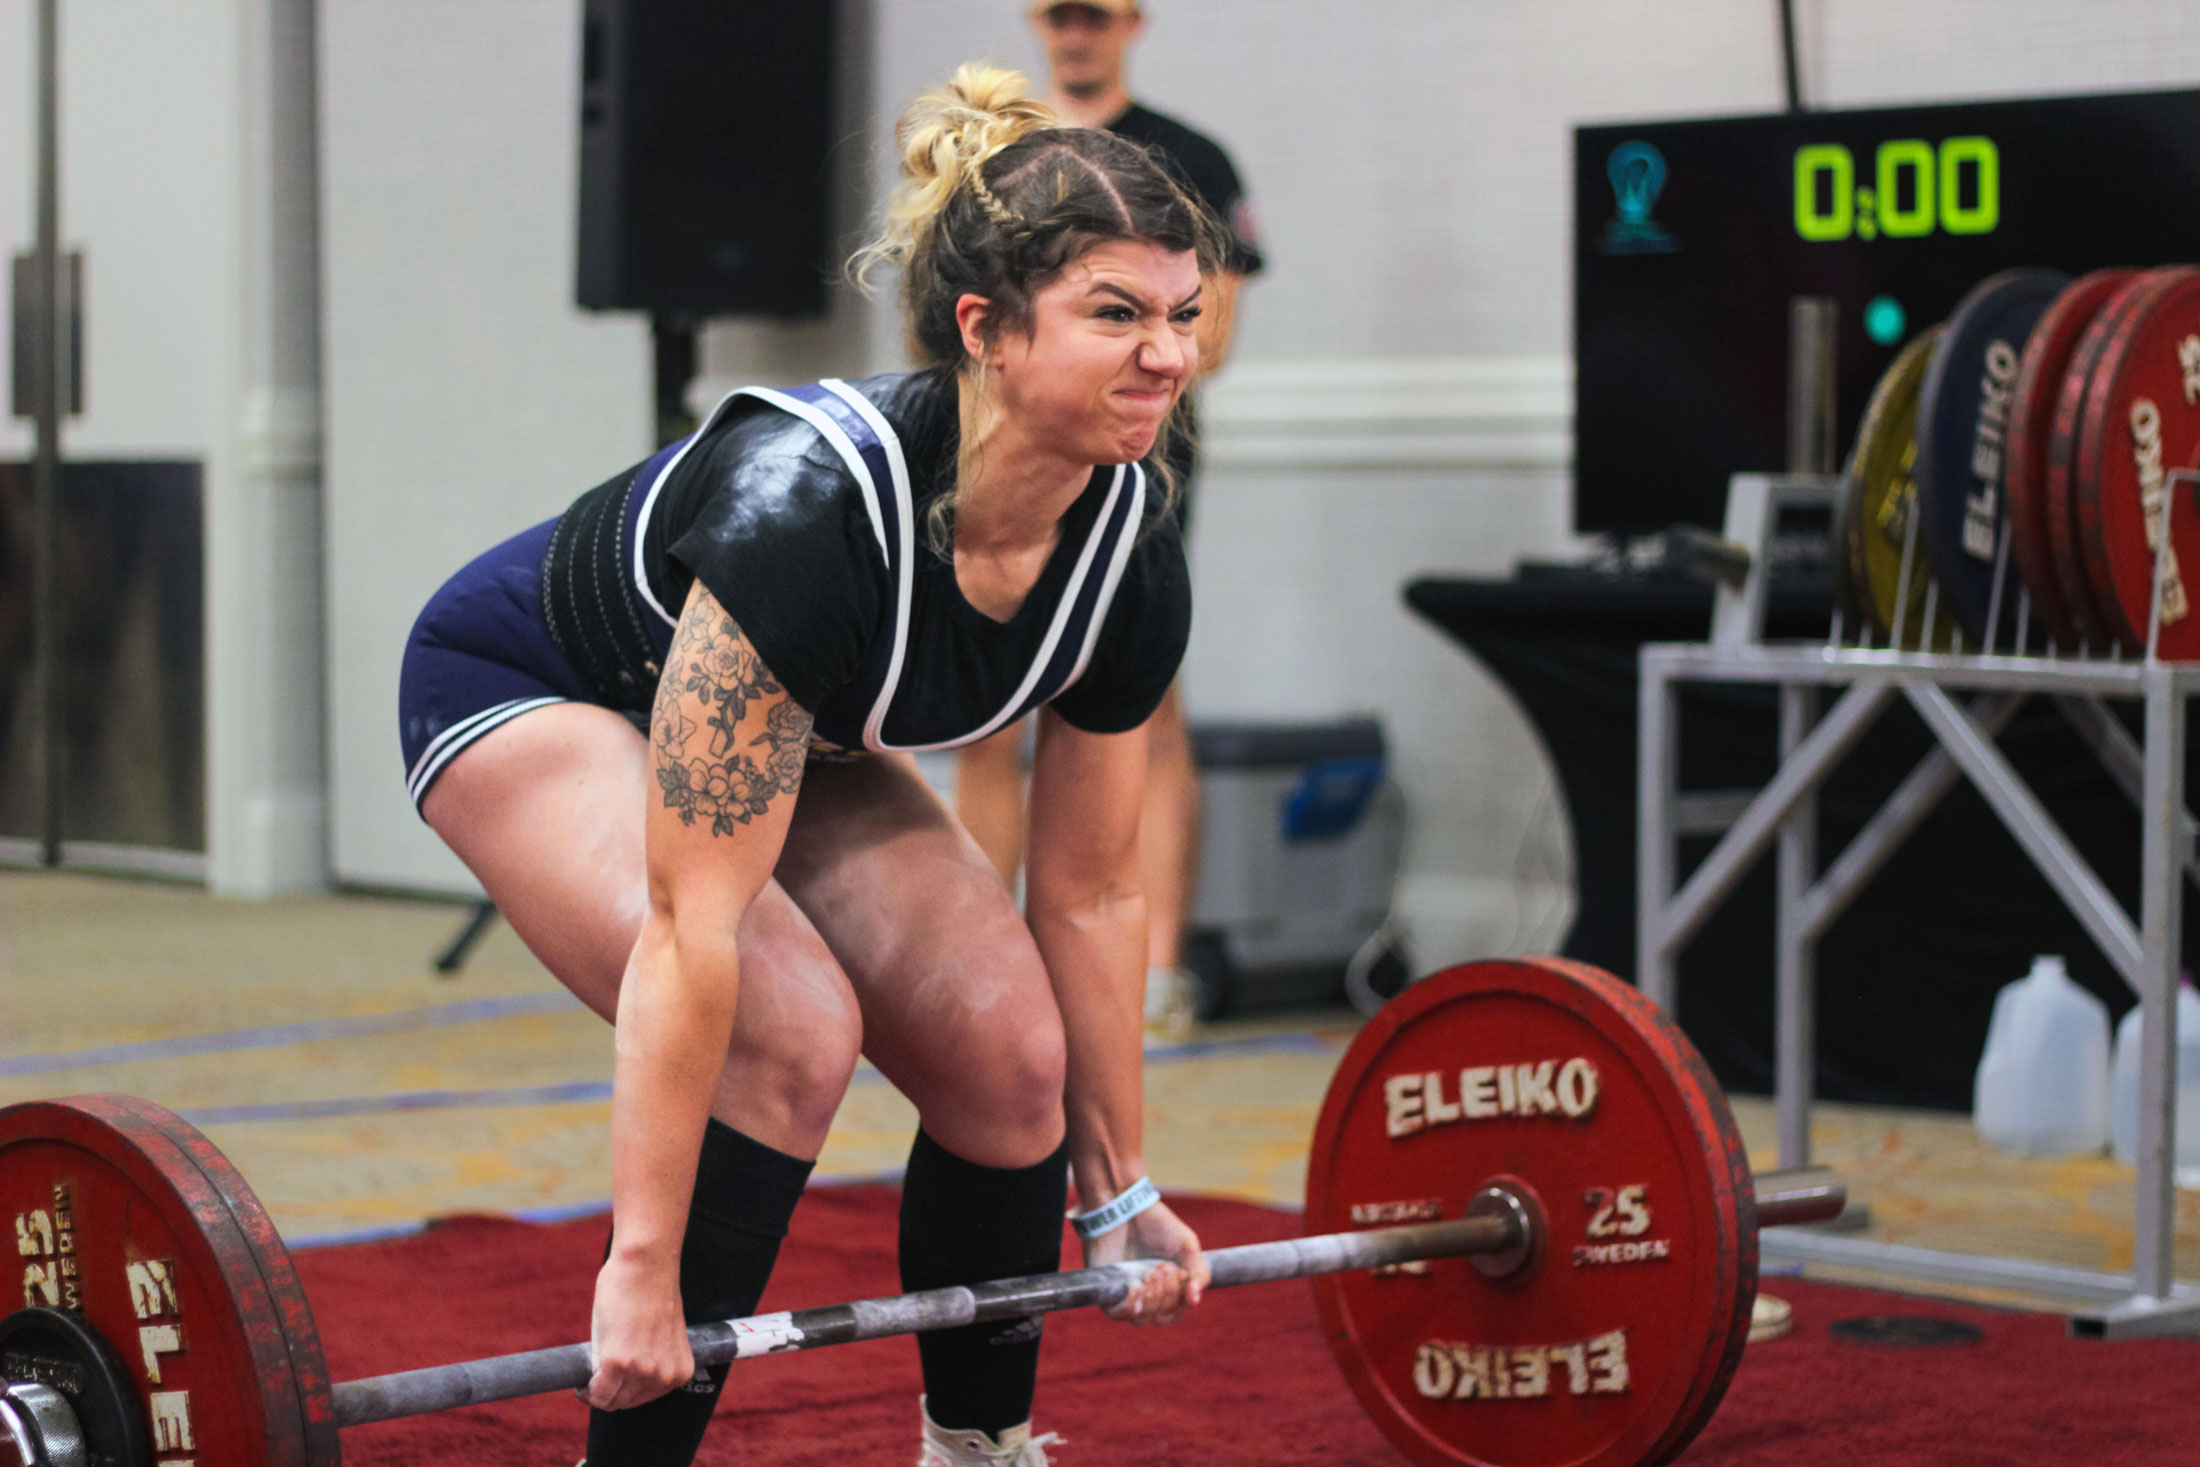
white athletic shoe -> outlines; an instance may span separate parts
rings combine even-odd
[[[1196,979],[1186,969],[1150,966],[1147,971],[1144,1004],[1145,1027],[1150,1035],[1166,1040],[1182,1040],[1192,1033],[1196,1024]]]
[[[920,1414],[923,1419],[923,1438],[918,1467],[1052,1467],[1045,1448],[1051,1444],[1062,1444],[1064,1439],[1054,1432],[1032,1438],[1029,1422],[1005,1428],[996,1436],[977,1430],[948,1430],[933,1422],[920,1396]]]

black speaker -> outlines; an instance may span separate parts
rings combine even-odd
[[[661,315],[816,314],[825,309],[832,188],[830,170],[836,0],[583,0],[577,300],[583,308],[642,310]]]

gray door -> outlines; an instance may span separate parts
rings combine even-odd
[[[57,634],[63,704],[60,810],[63,864],[191,871],[194,863],[165,858],[164,853],[200,854],[205,848],[202,527],[201,467],[193,461],[63,461],[54,526]],[[39,859],[41,792],[36,754],[34,515],[28,465],[0,463],[0,772],[0,836],[9,838],[6,854],[23,861]]]
[[[209,382],[207,345],[178,330],[172,303],[206,296],[205,275],[189,252],[194,230],[162,192],[176,168],[138,124],[114,125],[116,96],[164,73],[119,61],[114,42],[147,22],[174,27],[181,18],[140,4],[123,13],[41,0],[13,10],[23,29],[13,72],[35,98],[34,127],[6,134],[0,176],[20,181],[28,209],[0,208],[0,218],[35,223],[28,236],[8,230],[12,426],[0,462],[0,861],[203,874],[206,830],[203,489],[201,414],[190,411]],[[178,50],[173,36],[143,37],[144,54]],[[87,318],[111,329],[87,333]]]

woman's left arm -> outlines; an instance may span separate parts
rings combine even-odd
[[[1030,798],[1025,908],[1061,1011],[1067,1047],[1066,1110],[1069,1154],[1083,1209],[1100,1207],[1146,1174],[1143,1150],[1143,1004],[1147,948],[1146,908],[1140,877],[1138,832],[1145,782],[1147,735],[1144,727],[1113,735],[1079,731],[1049,709],[1041,713]],[[1122,1227],[1085,1244],[1088,1265],[1130,1257],[1167,1257],[1180,1267],[1155,1270],[1141,1291],[1112,1314],[1145,1322],[1171,1323],[1197,1301],[1209,1278],[1196,1238],[1165,1205],[1155,1205]]]

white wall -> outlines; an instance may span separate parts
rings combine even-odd
[[[181,6],[158,0],[104,0],[60,5],[60,97],[62,236],[64,248],[85,251],[86,411],[63,431],[67,451],[76,456],[207,458],[225,428],[232,233],[226,205],[232,186],[234,44],[228,3]],[[0,0],[0,236],[9,255],[29,251],[35,238],[35,7],[31,0]],[[9,416],[0,425],[0,455],[27,456],[33,446],[30,422]]]
[[[1211,394],[1210,463],[1194,554],[1201,609],[1188,671],[1195,714],[1385,713],[1417,817],[1407,891],[1433,957],[1555,938],[1562,913],[1518,900],[1518,873],[1565,861],[1545,765],[1524,723],[1491,681],[1401,609],[1398,584],[1422,569],[1501,573],[1514,557],[1566,549],[1569,127],[1580,121],[1769,110],[1781,102],[1774,0],[1382,0],[1151,0],[1151,29],[1133,63],[1137,91],[1225,140],[1248,178],[1275,266],[1246,296],[1237,360]],[[412,616],[443,575],[498,537],[543,516],[649,447],[647,340],[637,319],[584,317],[571,300],[578,7],[569,0],[321,0],[330,745],[336,871],[353,881],[434,887],[465,880],[405,804],[395,737],[396,660]],[[66,4],[68,235],[91,244],[92,413],[70,433],[74,451],[207,455],[219,480],[234,356],[234,45],[231,1],[73,0]],[[2160,0],[1800,0],[1805,92],[1815,105],[1860,105],[2200,82],[2200,6]],[[913,93],[975,54],[1037,67],[1020,0],[848,0],[855,28],[846,216],[883,192],[887,124]],[[705,341],[712,378],[781,380],[894,365],[898,334],[888,307],[843,300],[823,325],[721,325]],[[0,233],[18,250],[30,237],[28,0],[0,0],[0,123],[24,144],[0,146]],[[0,452],[26,452],[26,432],[0,425]]]
[[[443,578],[496,541],[559,511],[580,492],[651,449],[647,331],[635,317],[591,317],[573,307],[579,6],[490,0],[323,0],[321,15],[330,697],[335,871],[351,882],[464,889],[471,879],[412,813],[404,789],[394,700],[401,652],[413,618]]]
[[[36,126],[34,10],[30,0],[0,0],[0,136],[12,140],[0,149],[0,240],[10,257],[29,248],[35,238],[35,155],[33,142]],[[10,416],[0,424],[0,451],[16,456],[28,452],[30,444],[27,426]]]

